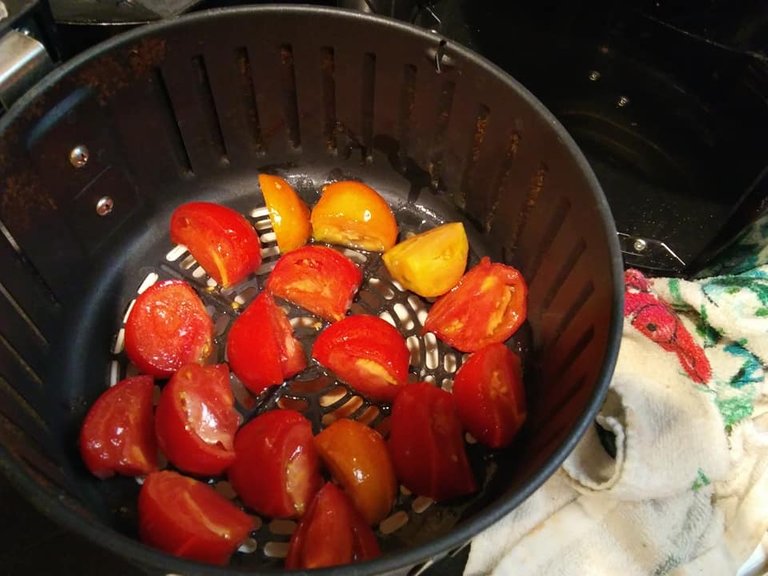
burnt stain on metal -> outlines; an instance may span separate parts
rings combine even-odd
[[[27,231],[34,225],[35,218],[42,211],[54,211],[58,209],[55,200],[41,189],[37,176],[28,170],[20,170],[8,176],[1,186],[2,192],[0,196],[0,217],[7,222],[13,222],[15,230]]]
[[[166,53],[166,44],[164,40],[155,38],[148,38],[140,41],[130,47],[126,48],[114,55],[104,55],[87,65],[75,74],[75,83],[82,85],[86,85],[92,88],[98,96],[99,103],[103,105],[116,93],[132,85],[136,80],[149,77],[155,68],[161,65],[165,59]]]

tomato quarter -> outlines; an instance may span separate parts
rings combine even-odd
[[[266,516],[282,518],[302,516],[322,484],[318,454],[314,444],[311,423],[301,413],[291,410],[273,410],[261,414],[240,429],[235,439],[236,458],[228,471],[228,477],[234,489],[247,506]]]
[[[152,399],[154,386],[152,377],[143,375],[124,379],[108,389],[99,396],[89,410],[80,432],[80,453],[89,471],[99,478],[106,478],[116,474],[131,476],[147,474],[157,469],[157,446],[155,438]]]
[[[285,562],[285,567],[290,570],[302,570],[334,566],[365,561],[378,557],[381,553],[374,533],[344,493],[332,483],[326,483],[320,490],[312,502],[307,513],[291,537],[289,549]]]
[[[456,285],[465,271],[468,254],[468,241],[462,222],[453,222],[434,228],[413,236],[397,244],[383,254],[382,258],[391,276],[405,288],[424,297],[435,297],[444,294]]]
[[[520,272],[511,266],[492,262],[485,256],[479,264],[467,272],[452,290],[437,300],[430,310],[423,330],[432,332],[443,341],[463,352],[473,352],[491,343],[505,342],[526,319],[527,299],[527,286]]]
[[[311,219],[313,237],[320,241],[373,251],[381,251],[389,249],[395,244],[398,233],[397,223],[391,209],[384,198],[367,185],[356,181],[339,181],[324,187],[319,200],[312,210]]]
[[[454,380],[453,395],[458,413],[463,425],[480,443],[493,448],[498,448],[508,445],[520,429],[526,417],[526,406],[521,367],[519,357],[502,344],[496,343],[487,346],[472,354],[469,358],[459,369]]]
[[[199,297],[189,285],[180,280],[168,280],[155,283],[137,297],[125,325],[125,350],[128,357],[142,372],[160,378],[168,378],[182,366],[189,363],[202,363],[212,351],[213,323]]]
[[[227,357],[231,369],[253,394],[258,394],[268,387],[279,384],[288,378],[302,371],[307,365],[305,353],[299,341],[294,337],[289,319],[283,309],[279,307],[269,293],[262,291],[233,323],[227,337]]]
[[[259,184],[263,194],[280,253],[286,253],[306,244],[311,234],[310,213],[307,206],[290,184],[280,177],[266,174],[259,174]]]
[[[404,339],[397,329],[381,318],[368,315],[352,315],[332,324],[317,337],[312,350],[312,355],[318,362],[331,371],[341,380],[362,394],[374,400],[391,401],[401,387],[407,383],[410,354]]]
[[[231,464],[235,457],[233,441],[239,424],[239,415],[234,408],[234,400],[229,381],[229,371],[227,365],[204,366],[190,364],[181,368],[164,387],[156,410],[155,423],[157,436],[160,447],[170,462],[182,471],[197,475],[210,476],[220,474]]]
[[[218,204],[206,202],[190,202],[177,207],[171,216],[170,231],[172,241],[185,246],[200,265],[217,283],[224,287],[231,286],[243,280],[261,265],[261,250],[259,238],[254,228],[244,216],[231,208]]]
[[[266,287],[272,294],[295,304],[329,321],[339,320],[344,317],[362,281],[362,273],[350,259],[331,248],[315,245],[310,245],[292,251],[280,257],[266,283]]]
[[[438,501],[469,494],[478,489],[467,458],[462,429],[451,394],[429,383],[421,382],[410,384],[402,388],[393,402],[390,421],[390,433],[388,445],[397,477],[403,485],[416,494],[429,497]]]
[[[144,543],[176,556],[207,563],[222,565],[226,563],[234,551],[245,541],[253,527],[253,519],[206,484],[171,471],[162,471],[150,474],[146,479],[139,493],[138,509],[140,538]]]
[[[370,525],[377,524],[388,515],[394,503],[398,486],[393,467],[385,442],[377,431],[357,421],[348,419],[337,420],[315,437],[315,442],[322,460],[330,471],[333,477],[344,489],[358,510]]]

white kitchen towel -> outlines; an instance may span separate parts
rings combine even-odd
[[[764,374],[768,351],[768,266],[743,274],[689,282],[675,279],[649,280],[633,269],[626,273],[625,318],[622,345],[608,397],[596,420],[603,432],[591,428],[560,470],[520,507],[473,540],[465,575],[603,575],[735,575],[760,543],[768,527],[768,388]]]

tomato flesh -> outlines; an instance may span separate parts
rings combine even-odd
[[[499,263],[491,263],[490,258],[484,257],[479,264],[468,271],[454,288],[436,301],[429,312],[423,330],[433,333],[442,340],[462,352],[472,352],[492,343],[505,342],[526,320],[527,300],[527,286],[520,272],[513,267]]]
[[[258,394],[270,386],[279,384],[306,368],[306,357],[300,342],[294,337],[289,319],[283,309],[277,305],[269,293],[261,292],[232,325],[227,336],[227,357],[231,369],[251,392]]]
[[[154,383],[151,376],[141,375],[122,380],[102,393],[90,408],[80,431],[79,444],[81,456],[86,466],[91,473],[100,478],[105,478],[118,474],[129,476],[145,475],[157,469],[157,446],[155,438],[152,400]]]
[[[234,551],[245,541],[253,527],[253,519],[206,484],[171,471],[162,471],[150,474],[145,480],[140,491],[138,505],[140,538],[144,543],[176,556],[211,564],[225,565]]]
[[[407,383],[410,354],[404,339],[397,329],[383,319],[368,315],[352,315],[332,324],[318,336],[312,350],[313,357],[322,365],[330,370],[341,380],[362,394],[374,400],[392,401],[400,387]]]
[[[235,459],[227,472],[230,483],[246,505],[259,513],[270,517],[285,518],[299,517],[303,515],[322,483],[318,453],[313,441],[311,422],[299,412],[292,410],[272,410],[258,416],[240,429],[235,438]]]
[[[142,372],[160,378],[168,378],[183,365],[194,362],[201,363],[208,357],[212,349],[213,333],[213,323],[199,297],[189,285],[180,280],[169,280],[155,283],[138,296],[125,323],[125,350],[128,357]]]
[[[440,501],[472,493],[477,490],[476,482],[467,458],[462,429],[451,394],[429,383],[422,382],[410,384],[402,388],[393,402],[390,421],[390,433],[388,445],[397,477],[413,493]]]
[[[171,463],[182,471],[197,475],[210,476],[222,473],[235,460],[234,437],[239,425],[239,415],[234,408],[234,400],[229,381],[229,371],[227,365],[204,366],[190,364],[181,368],[166,385],[162,391],[155,415],[155,424],[158,441],[161,449]]]
[[[316,240],[371,251],[385,251],[395,244],[398,233],[397,222],[386,200],[369,186],[357,181],[338,181],[324,187],[320,198],[311,213],[312,235]]]
[[[266,204],[278,247],[283,254],[306,244],[311,235],[310,213],[308,207],[288,182],[277,176],[265,174],[259,174],[259,183]]]
[[[190,253],[205,271],[221,286],[226,287],[236,284],[243,280],[260,266],[262,258],[259,237],[255,230],[245,217],[238,212],[223,205],[207,202],[191,202],[182,205],[175,209],[171,217],[170,230],[172,242],[186,246]]]
[[[357,421],[348,419],[341,419],[334,422],[314,438],[322,460],[330,471],[333,477],[342,487],[369,525],[375,525],[388,516],[393,506],[398,486],[393,467],[385,442],[377,431]]]
[[[493,448],[498,448],[509,445],[526,419],[526,405],[520,360],[515,354],[502,344],[496,343],[487,346],[472,354],[469,358],[459,369],[454,380],[453,395],[458,413],[463,425],[480,443]]]
[[[289,549],[285,562],[285,567],[290,570],[302,570],[327,567],[360,562],[378,557],[381,553],[376,536],[345,494],[330,481],[321,488],[311,503],[306,515],[300,522],[290,541]]]
[[[436,227],[411,237],[397,244],[382,255],[382,259],[393,279],[400,283],[404,288],[424,297],[434,297],[442,295],[455,286],[465,272],[469,246],[463,223],[453,222]]]
[[[343,318],[351,303],[362,281],[362,273],[350,259],[331,248],[315,245],[299,248],[281,256],[275,266],[266,283],[267,290],[274,295],[293,303],[329,321],[334,321]]]

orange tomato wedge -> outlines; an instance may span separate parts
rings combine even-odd
[[[466,267],[469,247],[465,230],[461,221],[442,225],[411,237],[397,244],[383,254],[382,258],[391,276],[405,288],[423,297],[435,297],[446,293],[458,283],[464,273]]]
[[[326,185],[318,202],[313,209],[311,215],[312,234],[315,240],[371,251],[385,251],[395,245],[398,233],[398,227],[393,213],[385,199],[369,186],[357,181],[341,181]]]
[[[311,235],[310,212],[307,206],[290,184],[282,178],[267,174],[259,174],[259,184],[267,207],[279,250],[283,254],[306,244]]]

